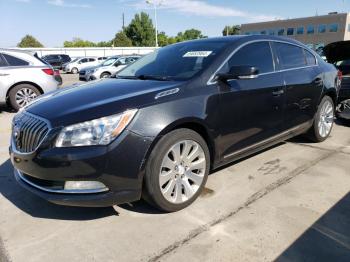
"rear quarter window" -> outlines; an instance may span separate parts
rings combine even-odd
[[[3,56],[6,60],[9,65],[12,66],[25,66],[29,65],[29,62],[26,61],[18,58],[14,56],[6,54],[3,54]]]
[[[283,43],[274,43],[277,52],[279,57],[281,67],[284,69],[290,69],[307,66],[303,48],[294,45]]]
[[[1,54],[0,55],[0,67],[4,67],[8,66],[7,62],[5,61]]]
[[[315,56],[310,52],[306,50],[304,50],[305,54],[305,56],[307,64],[308,65],[313,66],[311,65],[316,65],[317,63]]]

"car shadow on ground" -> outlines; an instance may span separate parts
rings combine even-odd
[[[72,207],[55,205],[46,201],[23,189],[16,181],[13,174],[13,168],[10,160],[8,160],[0,166],[0,194],[21,210],[33,217],[52,219],[69,220],[92,220],[110,216],[115,216],[119,214],[112,207],[104,208],[94,208]]]
[[[327,261],[350,261],[350,192],[330,209],[317,221],[309,228],[294,242],[275,260],[279,262],[290,261],[316,261],[320,262]]]
[[[0,105],[0,115],[2,112],[11,113],[16,113],[16,111],[10,107],[5,105]]]
[[[118,216],[120,210],[128,210],[126,211],[147,214],[165,214],[161,211],[148,204],[146,201],[142,200],[136,202],[119,205],[114,207],[98,208],[76,207],[62,206],[53,204],[41,198],[40,198],[24,189],[18,184],[13,174],[13,168],[10,160],[8,160],[1,165],[0,166],[0,194],[2,195],[14,205],[26,213],[34,217],[50,219],[71,220],[92,220],[110,216]],[[257,153],[241,159],[210,172],[210,176],[224,169],[262,153],[276,147],[283,145],[285,143],[280,143]],[[202,195],[204,197],[210,196],[213,190],[209,188],[204,188]]]

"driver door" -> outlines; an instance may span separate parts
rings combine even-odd
[[[272,49],[268,41],[261,41],[252,43],[244,46],[237,51],[220,71],[220,73],[227,73],[234,66],[253,66],[258,68],[259,74],[256,78],[238,79],[223,81],[217,81],[217,85],[220,91],[220,101],[219,108],[222,117],[221,122],[221,137],[220,142],[221,156],[225,159],[229,160],[238,155],[246,150],[267,142],[282,131],[283,123],[283,116],[285,100],[285,90],[283,77],[282,73],[275,72],[274,59]]]

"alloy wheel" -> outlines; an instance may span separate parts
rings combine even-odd
[[[332,104],[330,101],[326,101],[322,106],[320,112],[320,116],[318,125],[319,135],[324,138],[328,136],[332,128],[334,120],[334,109]]]
[[[203,182],[206,170],[206,162],[207,160],[203,148],[196,142],[192,140],[184,140],[174,144],[163,158],[159,176],[159,184],[162,194],[166,200],[172,203],[179,204],[186,202],[194,196]]]
[[[27,105],[34,99],[38,96],[31,88],[22,88],[18,90],[15,96],[16,102],[20,107],[23,107]]]

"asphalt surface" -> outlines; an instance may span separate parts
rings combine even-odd
[[[187,209],[171,214],[160,213],[142,201],[108,208],[80,208],[57,206],[43,200],[22,189],[15,181],[12,174],[13,170],[8,157],[8,144],[10,133],[10,122],[14,114],[5,108],[0,108],[0,212],[0,261],[166,261],[346,261],[350,261],[350,125],[339,122],[335,125],[331,136],[327,141],[317,144],[309,142],[302,138],[296,138],[228,166],[211,174],[203,193],[197,201]],[[64,76],[64,86],[76,82],[76,76]]]

